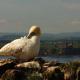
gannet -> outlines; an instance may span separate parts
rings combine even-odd
[[[33,58],[38,55],[40,46],[40,38],[41,32],[40,27],[36,26],[32,26],[29,31],[28,35],[20,38],[12,41],[9,43],[8,43],[1,48],[0,51],[0,55],[8,56],[12,56],[16,57],[16,59],[23,61],[27,61]]]

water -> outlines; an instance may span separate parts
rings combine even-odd
[[[17,59],[15,57],[11,56],[0,56],[0,60],[5,59]]]
[[[41,56],[44,60],[51,61],[58,61],[62,63],[64,63],[72,61],[80,61],[80,55],[54,55],[50,56]]]
[[[49,61],[58,61],[62,63],[73,61],[80,61],[80,55],[53,55],[51,56],[39,56],[37,57],[42,57],[44,60]],[[11,57],[5,56],[0,56],[0,60],[3,59],[15,59],[15,57],[9,56]]]

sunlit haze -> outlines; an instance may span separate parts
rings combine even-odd
[[[41,27],[43,33],[52,33],[69,32],[79,32],[80,30],[80,0],[0,0],[0,32],[23,32],[27,31],[28,32],[30,26],[35,25],[37,25]]]

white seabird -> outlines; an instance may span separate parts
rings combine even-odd
[[[29,32],[28,36],[21,37],[20,39],[13,40],[13,41],[3,46],[0,50],[0,55],[8,56],[6,55],[11,56],[17,57],[15,58],[22,61],[27,61],[33,58],[38,55],[40,46],[40,38],[41,32],[40,28],[36,26],[32,26],[29,31]]]

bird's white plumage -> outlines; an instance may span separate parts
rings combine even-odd
[[[33,57],[37,56],[38,52],[39,52],[40,44],[40,36],[37,36],[36,35],[32,36],[29,40],[25,35],[25,37],[21,37],[20,39],[17,39],[7,44],[0,49],[0,55],[6,55],[4,56],[8,55],[11,56],[15,56],[16,58],[21,60],[24,61],[24,60],[27,61],[30,59],[35,58]],[[33,31],[34,31],[34,30],[33,29]]]

